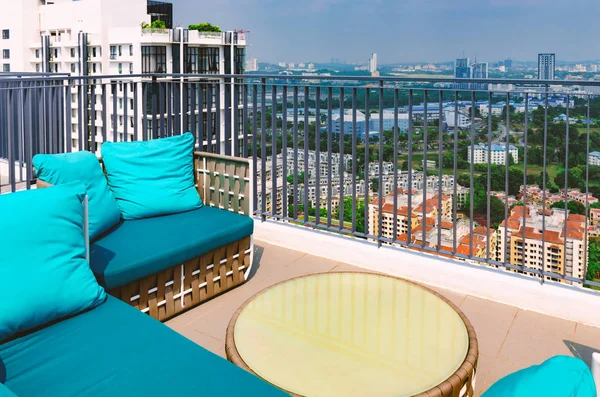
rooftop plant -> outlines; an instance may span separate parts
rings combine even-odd
[[[207,22],[203,22],[205,23],[195,24],[189,25],[188,28],[190,30],[196,30],[202,32],[221,32],[221,28],[217,25],[213,25]]]

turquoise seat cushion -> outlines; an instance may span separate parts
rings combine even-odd
[[[166,269],[230,243],[251,235],[253,231],[253,220],[246,216],[208,206],[204,206],[199,209],[182,213],[136,220],[124,220],[115,229],[92,244],[90,263],[92,269],[101,284],[110,289],[121,286]]]
[[[17,396],[5,386],[1,383],[0,384],[0,397],[15,397]]]
[[[202,203],[195,186],[193,157],[194,143],[194,137],[190,132],[179,136],[145,141],[115,143],[106,141],[101,148],[108,183],[121,209],[123,219],[130,220],[176,213],[193,210],[201,207]]]
[[[105,300],[105,292],[98,284],[87,262],[83,227],[84,219],[82,201],[85,195],[85,187],[78,183],[0,195],[0,245],[0,342],[16,334],[96,306]]]
[[[54,185],[76,182],[80,182],[85,185],[89,203],[89,231],[90,239],[94,239],[118,223],[121,216],[120,209],[106,182],[106,178],[95,155],[86,151],[50,155],[40,154],[34,156],[33,163],[38,178],[44,181]]]
[[[276,388],[187,339],[164,325],[113,297],[109,297],[106,302],[96,308],[0,346],[0,381],[20,397],[41,396],[47,397],[90,396],[155,396],[160,397],[176,395],[193,396],[231,396],[282,397],[287,395]]]
[[[495,383],[484,393],[481,397],[528,397],[533,396],[556,397],[596,397],[596,389],[592,375],[586,364],[580,359],[567,356],[555,356],[538,365],[534,365],[506,376]]]

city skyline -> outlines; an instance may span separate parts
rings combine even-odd
[[[373,51],[379,53],[379,64],[402,62],[445,62],[456,58],[464,52],[489,61],[508,57],[519,60],[536,61],[538,53],[548,52],[557,53],[557,61],[580,61],[598,58],[600,44],[594,39],[600,31],[593,17],[600,11],[600,3],[590,0],[580,0],[558,4],[549,0],[491,0],[482,3],[470,0],[449,4],[441,0],[434,0],[425,4],[415,0],[396,4],[389,0],[366,2],[351,0],[312,1],[304,4],[268,1],[245,0],[234,3],[229,1],[207,4],[190,0],[174,0],[174,23],[185,26],[207,20],[228,30],[245,29],[251,32],[253,45],[249,50],[250,57],[275,64],[277,60],[325,62],[334,56],[352,62],[365,62]],[[577,29],[572,29],[568,22],[577,16]],[[412,40],[398,40],[409,36]],[[515,40],[525,36],[528,40]],[[581,48],[586,48],[586,54],[582,53]]]

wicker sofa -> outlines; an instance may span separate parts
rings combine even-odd
[[[122,221],[114,228],[90,244],[90,265],[100,284],[111,294],[154,318],[162,321],[244,283],[248,276],[251,268],[253,252],[251,208],[251,163],[246,159],[201,152],[194,152],[196,185],[204,206],[198,210],[177,214],[130,221]],[[38,178],[37,185],[40,189],[49,185]]]
[[[252,226],[250,202],[250,166],[247,160],[210,154],[194,153],[197,187],[204,204],[201,208],[183,213],[133,221],[124,221],[90,244],[90,266],[110,294],[96,306],[18,333],[0,341],[0,397],[55,396],[166,396],[175,393],[188,396],[285,396],[282,391],[187,339],[159,321],[243,283],[248,276],[252,257]],[[37,228],[49,229],[42,219]],[[38,187],[49,186],[38,180]],[[133,260],[139,255],[143,260]],[[135,276],[137,280],[126,281]]]

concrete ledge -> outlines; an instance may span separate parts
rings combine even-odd
[[[551,282],[540,283],[538,279],[489,267],[412,251],[407,249],[385,246],[378,248],[375,244],[362,240],[326,232],[274,221],[261,222],[258,218],[255,222],[254,239],[263,240],[271,244],[368,269],[382,272],[416,281],[428,285],[442,288],[474,296],[592,326],[600,327],[600,294],[595,291]]]

